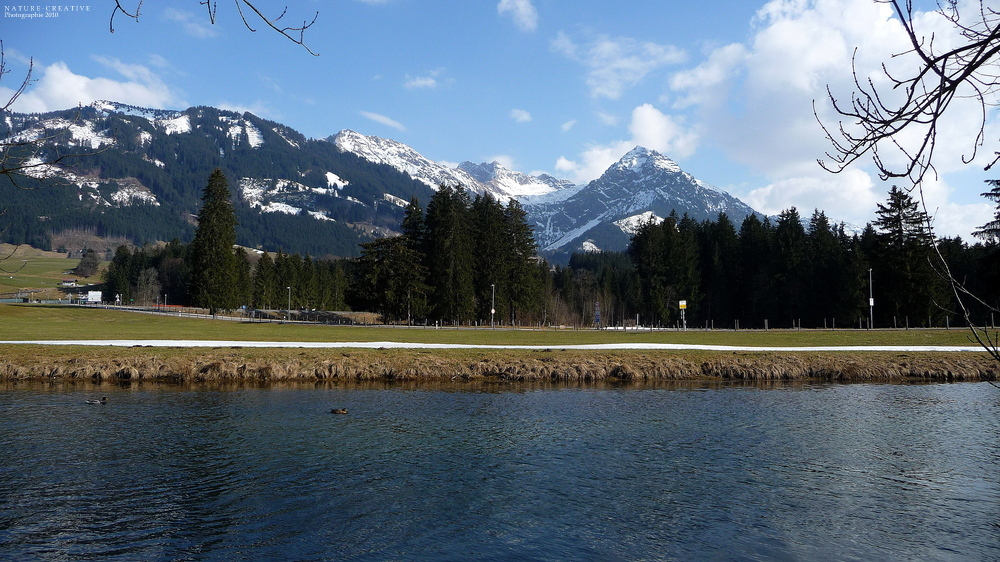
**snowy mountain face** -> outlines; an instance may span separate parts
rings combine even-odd
[[[508,170],[497,162],[478,164],[467,161],[460,164],[457,168],[464,171],[481,183],[491,187],[493,193],[503,194],[503,199],[518,198],[543,195],[562,189],[574,187],[573,183],[566,180],[561,180],[545,174],[538,176],[532,176],[519,172]]]
[[[252,115],[206,107],[194,107],[182,111],[149,109],[101,100],[87,106],[41,114],[0,113],[0,139],[7,147],[22,142],[36,143],[24,179],[27,188],[46,188],[46,197],[33,199],[0,177],[0,192],[11,215],[24,214],[37,239],[66,228],[88,228],[111,222],[138,243],[190,236],[192,216],[196,216],[205,180],[214,168],[223,168],[235,193],[244,235],[255,243],[306,253],[348,255],[357,254],[357,243],[397,229],[407,203],[414,195],[426,202],[433,191],[398,171],[342,152],[326,141],[309,139],[288,127]],[[66,154],[77,155],[54,165],[45,163]]]
[[[535,226],[539,248],[549,251],[575,251],[584,247],[596,247],[606,250],[621,250],[627,245],[629,237],[641,221],[661,220],[675,210],[678,215],[686,214],[697,220],[714,220],[724,211],[737,225],[754,210],[731,195],[701,182],[682,170],[675,162],[652,150],[636,147],[608,169],[600,178],[574,191],[564,199],[554,200],[550,197],[524,198],[524,207]]]
[[[456,187],[460,185],[475,193],[484,193],[489,189],[464,171],[451,168],[427,159],[409,146],[390,139],[364,135],[351,130],[344,130],[329,139],[340,151],[354,154],[373,163],[388,165],[402,172],[436,190],[443,185]]]
[[[352,153],[371,162],[389,165],[436,190],[443,185],[454,187],[461,186],[475,194],[490,194],[497,199],[505,202],[511,199],[545,194],[573,186],[571,182],[544,175],[536,177],[507,169],[496,162],[481,164],[465,162],[454,168],[429,160],[407,145],[388,139],[365,135],[349,130],[344,130],[329,139],[342,151]]]
[[[207,107],[196,107],[181,111],[148,109],[101,101],[81,108],[45,114],[3,114],[0,135],[7,142],[32,141],[45,147],[38,155],[74,153],[86,155],[77,167],[38,166],[30,172],[37,179],[54,180],[77,189],[72,198],[82,207],[100,213],[133,208],[153,209],[164,225],[189,225],[188,218],[197,211],[202,183],[214,167],[224,168],[243,208],[266,217],[293,217],[304,228],[313,228],[307,224],[341,225],[335,236],[371,236],[396,230],[409,200],[416,195],[425,205],[439,185],[461,186],[474,194],[490,194],[501,201],[519,200],[534,226],[539,249],[550,255],[575,251],[624,250],[637,227],[649,221],[660,221],[674,211],[699,220],[715,220],[721,211],[737,224],[754,211],[737,199],[692,177],[666,156],[637,146],[597,179],[583,186],[546,175],[534,176],[506,169],[497,162],[479,164],[467,161],[454,168],[430,160],[403,143],[346,130],[324,140],[309,139],[287,127],[254,116]],[[356,248],[357,238],[338,241],[341,255],[349,255],[342,248]],[[271,242],[296,251],[278,235]]]

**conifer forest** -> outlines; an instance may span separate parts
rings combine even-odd
[[[541,259],[524,211],[515,199],[505,204],[488,195],[472,195],[464,189],[442,186],[424,206],[414,197],[405,212],[400,235],[362,243],[359,258],[327,259],[276,250],[261,253],[233,247],[236,219],[224,175],[217,171],[208,182],[194,242],[118,249],[105,273],[104,301],[142,304],[164,301],[219,310],[366,311],[377,313],[385,323],[423,325],[643,327],[719,329],[868,328],[961,326],[951,279],[979,300],[970,317],[979,325],[996,325],[989,307],[1000,306],[1000,255],[996,220],[976,232],[983,239],[972,244],[957,238],[933,239],[926,216],[909,192],[894,187],[864,230],[852,233],[817,209],[806,219],[793,207],[772,219],[753,215],[736,225],[723,213],[712,221],[698,221],[674,213],[661,222],[641,224],[625,252],[575,253],[566,266],[552,265]]]

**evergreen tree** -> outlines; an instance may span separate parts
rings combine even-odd
[[[235,290],[236,296],[236,305],[240,307],[251,307],[253,286],[252,279],[252,265],[248,254],[244,248],[238,247],[235,252],[237,273]]]
[[[947,295],[943,280],[930,264],[932,239],[927,214],[919,209],[919,204],[906,192],[893,186],[890,190],[886,204],[878,204],[874,226],[878,229],[876,250],[869,260],[872,264],[876,298],[875,312],[881,325],[891,325],[894,316],[897,323],[904,317],[909,318],[911,325],[923,325],[941,315],[940,306],[947,302]]]
[[[506,241],[506,263],[507,283],[506,292],[508,296],[510,321],[512,325],[519,321],[519,315],[536,309],[539,304],[539,285],[534,262],[537,249],[532,229],[527,220],[527,214],[517,200],[511,199],[503,213],[503,231]]]
[[[194,305],[207,308],[214,314],[220,309],[234,309],[237,305],[238,294],[236,288],[238,274],[237,260],[233,250],[236,240],[236,219],[226,178],[221,169],[216,169],[211,175],[203,193],[203,205],[198,217],[198,223],[191,249],[191,294]]]
[[[741,282],[739,286],[739,315],[733,320],[740,320],[740,327],[762,327],[769,314],[773,315],[774,306],[773,229],[768,218],[761,221],[754,215],[749,215],[742,223],[740,233],[739,269]]]
[[[131,268],[132,254],[126,246],[122,245],[116,249],[114,257],[105,272],[102,295],[102,301],[108,303],[127,304],[131,297],[131,284],[129,274]]]
[[[433,290],[432,317],[443,321],[460,322],[472,319],[475,305],[473,278],[474,257],[468,193],[463,189],[442,186],[429,203],[426,216],[428,248],[427,253],[428,283]]]
[[[502,324],[511,312],[511,282],[512,240],[508,231],[503,205],[489,194],[477,196],[472,203],[471,212],[473,232],[475,269],[473,279],[476,304],[475,317],[485,323],[491,318],[491,308],[495,303],[496,312],[492,317]]]
[[[793,325],[799,321],[805,311],[804,305],[806,286],[805,272],[807,248],[805,231],[799,214],[795,206],[780,213],[774,231],[774,263],[775,283],[777,306],[773,319]]]
[[[988,243],[995,245],[1000,244],[1000,180],[987,180],[986,183],[990,185],[992,189],[980,195],[998,204],[993,219],[972,233],[972,234]]]
[[[94,249],[86,249],[80,261],[74,270],[74,274],[84,277],[89,277],[98,272],[101,261],[100,255]]]
[[[362,244],[362,255],[358,260],[360,293],[367,297],[365,304],[371,309],[381,312],[384,322],[390,322],[406,319],[408,323],[415,317],[423,316],[426,310],[426,299],[429,289],[421,280],[427,275],[419,259],[418,253],[407,247],[405,237],[385,238]]]
[[[637,279],[640,288],[639,305],[642,311],[643,321],[650,325],[658,325],[669,317],[668,282],[666,275],[666,229],[650,220],[639,226],[630,243],[629,254],[635,266]]]
[[[275,296],[275,271],[274,262],[268,252],[264,252],[256,266],[253,278],[252,307],[259,309],[270,309],[274,308]]]
[[[721,322],[734,317],[737,307],[737,289],[739,285],[739,239],[734,225],[725,213],[720,213],[716,222],[708,222],[700,229],[701,239],[699,252],[705,297],[703,304],[703,319],[712,321],[717,319]]]

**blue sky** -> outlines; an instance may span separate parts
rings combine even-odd
[[[906,45],[888,7],[870,0],[708,0],[700,3],[665,0],[377,0],[301,1],[287,8],[290,24],[320,15],[304,37],[316,57],[247,17],[257,32],[245,28],[233,3],[220,2],[214,26],[198,1],[143,2],[139,22],[117,15],[109,32],[113,3],[101,0],[54,17],[19,18],[6,11],[0,27],[9,73],[0,82],[0,94],[17,86],[32,58],[35,81],[14,108],[21,111],[46,111],[104,98],[146,107],[181,109],[198,104],[248,111],[293,127],[309,137],[322,138],[347,128],[404,142],[431,159],[451,163],[494,160],[525,173],[544,172],[579,182],[592,180],[637,143],[662,152],[701,180],[727,190],[763,212],[775,213],[794,205],[806,216],[819,207],[834,219],[860,224],[870,220],[887,189],[864,164],[833,176],[815,164],[829,147],[813,115],[813,99],[823,117],[836,122],[825,98],[826,85],[844,96],[851,90],[850,60],[855,46],[861,71],[870,72]],[[985,190],[983,166],[960,164],[971,145],[967,134],[977,112],[957,107],[954,127],[945,130],[937,180],[924,186],[939,234],[964,235],[990,219],[994,206],[977,195]],[[946,37],[948,28],[929,13],[920,20],[926,29]],[[258,1],[265,14],[279,14],[285,3]],[[991,112],[986,127],[996,133],[996,116]],[[1000,135],[987,135],[986,155]]]

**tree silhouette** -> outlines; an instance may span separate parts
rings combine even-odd
[[[221,170],[216,169],[211,175],[204,190],[202,209],[198,216],[198,225],[191,247],[191,294],[194,304],[209,309],[213,315],[220,309],[231,309],[236,307],[239,294],[236,288],[238,277],[237,259],[234,253],[236,218],[230,198],[230,192],[226,178]]]

